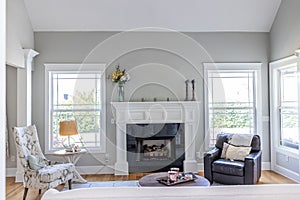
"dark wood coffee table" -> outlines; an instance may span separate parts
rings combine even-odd
[[[196,175],[197,179],[196,180],[178,184],[173,186],[168,186],[158,182],[156,179],[169,175],[168,174],[167,172],[161,172],[159,173],[154,173],[143,177],[138,181],[140,186],[143,187],[161,187],[165,186],[170,187],[180,187],[199,186],[210,186],[210,182],[205,178],[201,176]]]

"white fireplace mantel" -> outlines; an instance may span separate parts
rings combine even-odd
[[[195,157],[195,138],[199,130],[199,122],[201,102],[197,101],[175,101],[173,102],[112,102],[112,108],[116,125],[116,154],[115,175],[128,175],[128,166],[126,145],[126,124],[172,123],[183,123],[185,131],[185,149],[184,172],[197,172],[197,165]]]

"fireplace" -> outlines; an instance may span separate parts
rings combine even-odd
[[[197,163],[195,157],[195,138],[198,133],[202,134],[199,130],[199,121],[201,110],[201,102],[193,101],[171,101],[169,102],[112,102],[113,111],[116,130],[116,161],[114,165],[115,175],[127,175],[131,171],[167,171],[169,166],[177,166],[182,170],[186,172],[197,172]]]
[[[129,167],[129,172],[142,172],[165,171],[172,167],[177,167],[183,170],[184,152],[184,128],[183,124],[177,123],[167,123],[165,124],[129,124],[126,126],[127,140],[127,155]]]
[[[166,139],[161,138],[159,139],[139,139],[141,138],[137,139],[137,154],[140,156],[137,156],[137,161],[143,161],[162,160],[169,160],[173,159],[175,154],[173,153],[175,149],[173,143],[172,138]]]

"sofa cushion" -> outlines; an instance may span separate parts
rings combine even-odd
[[[240,161],[232,161],[224,159],[218,159],[212,163],[212,170],[213,172],[217,172],[223,174],[233,175],[238,176],[244,176],[244,162]]]
[[[39,178],[41,182],[48,182],[46,183],[52,182],[58,179],[63,179],[63,180],[69,175],[67,174],[73,173],[74,169],[75,169],[73,164],[69,163],[65,163],[67,164],[62,164],[50,165],[40,169],[38,172],[39,172]]]
[[[253,136],[253,134],[233,134],[229,139],[228,143],[235,146],[247,146],[247,147],[251,145],[252,140]]]
[[[245,184],[245,177],[241,176],[235,176],[224,174],[219,173],[217,172],[213,172],[214,181],[222,184],[233,185],[238,185]]]

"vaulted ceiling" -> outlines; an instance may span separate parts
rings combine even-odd
[[[34,31],[123,31],[131,29],[146,27],[158,27],[170,29],[178,31],[195,32],[228,32],[269,32],[271,28],[281,2],[281,0],[24,0]]]

